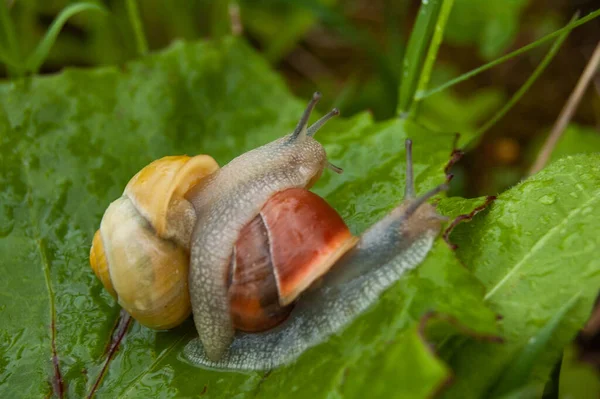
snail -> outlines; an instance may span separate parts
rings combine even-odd
[[[130,180],[122,197],[110,204],[95,235],[90,253],[90,265],[105,287],[132,316],[142,324],[155,329],[168,329],[180,324],[192,312],[198,337],[186,346],[183,357],[192,364],[227,369],[268,369],[288,362],[345,326],[378,298],[380,294],[408,270],[422,263],[445,219],[426,201],[448,187],[443,184],[417,198],[414,190],[411,141],[406,139],[407,170],[404,201],[359,237],[353,236],[343,220],[327,202],[309,190],[325,169],[342,170],[328,162],[324,148],[313,137],[320,127],[339,112],[334,109],[308,128],[309,117],[321,94],[315,92],[293,133],[241,155],[221,168],[208,155],[166,157],[149,164]]]

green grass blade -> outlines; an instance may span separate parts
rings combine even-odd
[[[145,55],[148,51],[148,46],[146,38],[143,29],[143,25],[136,0],[127,0],[126,4],[127,6],[127,12],[130,23],[134,33],[136,43],[136,47],[138,55],[141,56]]]
[[[454,3],[454,0],[443,0],[441,8],[435,26],[434,32],[420,76],[417,87],[416,93],[426,90],[429,83],[430,78],[437,56],[440,46],[442,42],[446,24]],[[413,98],[413,103],[409,113],[414,117],[418,111],[419,101],[415,98]]]
[[[506,55],[459,76],[441,85],[426,91],[417,91],[416,99],[421,100],[455,85],[509,60],[528,51],[533,49],[550,40],[574,29],[599,16],[600,16],[600,9],[599,9],[578,20],[571,22],[562,28],[543,37]]]
[[[76,3],[64,8],[52,23],[41,42],[38,45],[34,51],[27,59],[25,66],[27,70],[34,73],[37,72],[49,53],[51,48],[55,42],[62,28],[69,18],[83,11],[98,11],[106,13],[106,9],[96,4],[88,3]]]
[[[520,389],[526,384],[536,362],[545,349],[564,318],[577,302],[580,296],[579,292],[563,305],[556,313],[529,341],[515,356],[512,361],[507,364],[502,375],[493,388],[489,397],[501,397],[510,392]]]
[[[6,1],[0,1],[0,25],[2,29],[0,32],[0,61],[6,64],[9,74],[12,73],[21,74],[24,72],[22,66],[19,61],[21,59],[14,27],[9,14],[8,5]]]
[[[427,50],[435,29],[438,15],[444,0],[422,0],[416,21],[411,32],[403,62],[399,95],[399,105],[398,110],[401,115],[406,115],[412,103],[419,79],[420,74]]]
[[[482,134],[490,128],[508,112],[522,97],[539,77],[552,60],[571,31],[567,30],[561,34],[553,44],[551,48],[540,63],[535,69],[531,75],[527,80],[511,98],[492,118],[476,131],[474,137],[481,137]],[[577,17],[577,13],[572,19],[574,21]]]

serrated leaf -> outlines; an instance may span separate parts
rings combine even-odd
[[[428,396],[448,378],[449,370],[426,345],[420,328],[422,317],[432,311],[447,317],[427,325],[427,336],[439,340],[458,334],[455,325],[480,336],[496,334],[495,314],[482,304],[483,289],[442,242],[438,243],[424,264],[388,291],[382,300],[337,337],[305,353],[296,363],[269,373],[228,373],[192,367],[180,359],[182,347],[196,335],[190,320],[172,331],[157,332],[133,323],[107,366],[107,351],[120,310],[89,269],[88,256],[92,236],[108,204],[120,195],[127,181],[144,165],[164,155],[210,153],[221,165],[237,155],[292,130],[305,104],[291,96],[281,81],[245,43],[229,38],[220,41],[190,44],[177,43],[167,50],[121,67],[90,70],[69,69],[60,74],[0,84],[1,217],[0,260],[0,308],[3,314],[0,329],[0,397],[37,397],[64,392],[66,397],[85,397],[99,385],[94,397],[243,397],[293,397],[360,396],[368,387],[354,388],[353,380],[372,374],[378,392],[399,397],[403,395],[387,382],[402,379],[405,391]],[[345,168],[342,176],[327,173],[315,189],[338,209],[355,232],[360,232],[396,205],[402,196],[404,175],[404,137],[413,137],[417,188],[421,192],[440,183],[455,135],[430,131],[408,121],[394,120],[375,124],[367,114],[360,114],[351,119],[334,121],[317,136],[325,145],[332,162]],[[400,358],[404,363],[400,369],[393,367]],[[62,383],[56,378],[59,369]]]
[[[561,351],[587,319],[600,283],[600,261],[597,256],[600,240],[596,230],[600,220],[600,154],[565,157],[543,171],[499,196],[488,211],[481,213],[470,223],[459,226],[451,237],[459,246],[457,253],[487,288],[486,301],[503,317],[502,326],[506,342],[502,345],[469,342],[456,345],[450,361],[457,373],[456,383],[448,393],[448,397],[484,397],[494,380],[511,360],[514,354],[550,320],[560,307],[580,291],[580,299],[558,328],[533,369],[533,382],[543,383]]]

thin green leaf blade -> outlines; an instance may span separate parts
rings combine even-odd
[[[424,60],[432,37],[434,33],[438,16],[444,0],[423,0],[419,9],[418,14],[409,39],[403,62],[399,94],[398,111],[401,114],[406,114],[409,110],[416,91]]]
[[[42,40],[33,52],[27,59],[25,65],[28,71],[33,72],[37,72],[49,53],[62,28],[69,18],[79,13],[86,11],[95,11],[103,13],[108,12],[105,8],[99,5],[91,3],[76,3],[68,6],[63,9],[53,22]]]
[[[546,42],[580,26],[599,16],[600,16],[600,10],[597,10],[581,18],[571,22],[562,28],[539,39],[514,51],[459,76],[447,82],[436,87],[423,92],[416,92],[416,99],[423,99],[447,89],[468,79],[496,66],[537,47]]]
[[[137,0],[126,0],[127,12],[132,30],[134,34],[136,45],[138,55],[145,55],[148,51],[148,45],[145,34],[144,35],[143,25],[138,7]]]
[[[539,77],[550,63],[559,50],[563,43],[571,31],[567,30],[560,35],[553,44],[548,52],[529,77],[519,89],[504,105],[498,112],[478,129],[475,134],[476,138],[481,136],[509,112],[512,108],[523,96]],[[575,21],[578,15],[577,13],[573,18],[571,22]]]
[[[0,26],[2,29],[2,34],[0,37],[0,60],[7,65],[9,73],[13,72],[20,75],[23,71],[23,66],[21,62],[21,55],[17,41],[14,25],[9,14],[9,6],[8,2],[0,2]]]
[[[573,308],[578,300],[580,295],[576,294],[562,306],[550,320],[537,332],[535,336],[531,337],[523,349],[518,352],[513,361],[509,362],[505,368],[499,380],[492,389],[490,395],[492,397],[499,397],[522,388],[529,379],[535,365],[539,360],[540,354],[544,351],[568,312]]]
[[[455,0],[443,0],[435,26],[434,31],[427,55],[418,81],[417,89],[413,96],[413,103],[410,112],[413,117],[416,114],[419,103],[418,99],[416,97],[416,93],[426,90],[436,60],[438,51],[442,41],[447,21],[452,9]]]

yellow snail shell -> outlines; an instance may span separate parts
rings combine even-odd
[[[179,324],[188,317],[191,311],[187,276],[189,265],[189,238],[196,221],[195,210],[183,196],[203,178],[217,170],[219,166],[212,157],[205,155],[191,156],[167,156],[151,163],[135,175],[129,182],[122,197],[110,204],[103,217],[100,228],[95,234],[90,252],[90,265],[107,290],[130,315],[145,326],[156,329],[169,329]]]

